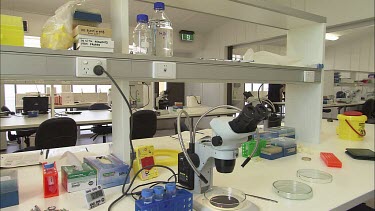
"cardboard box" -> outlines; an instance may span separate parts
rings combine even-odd
[[[113,155],[109,155],[105,156],[96,156],[86,157],[84,158],[84,162],[89,164],[91,166],[96,169],[97,173],[97,184],[102,186],[104,188],[114,187],[115,186],[122,185],[129,170],[129,165],[128,165],[124,163]],[[128,179],[125,183],[129,183],[130,176]]]
[[[65,188],[67,192],[72,192],[90,189],[91,188],[96,187],[97,183],[97,173],[95,169],[86,163],[83,163],[82,166],[83,170],[82,171],[76,170],[77,169],[73,166],[62,166],[61,169],[62,178],[61,179],[63,187]]]
[[[74,103],[74,94],[70,92],[62,92],[61,95],[61,104],[64,105],[73,105]]]
[[[103,28],[93,27],[87,26],[79,25],[75,27],[73,31],[73,35],[74,37],[78,35],[87,35],[101,37],[112,37],[112,30],[108,28]]]

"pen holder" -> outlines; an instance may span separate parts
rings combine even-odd
[[[44,198],[47,198],[57,196],[59,195],[58,175],[58,170],[57,172],[55,161],[54,163],[44,163],[42,164],[43,168],[43,182],[44,194]]]

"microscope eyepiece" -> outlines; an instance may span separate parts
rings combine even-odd
[[[259,104],[255,107],[250,104],[249,104],[245,106],[241,112],[238,117],[229,122],[229,124],[232,130],[237,133],[246,133],[255,131],[259,122],[260,122],[268,117],[269,112],[267,108],[263,105]]]

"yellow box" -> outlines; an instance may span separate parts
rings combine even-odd
[[[24,46],[24,39],[23,22],[22,17],[3,15],[1,13],[0,32],[0,44],[2,45],[23,46]]]
[[[147,146],[141,146],[135,149],[137,158],[135,160],[133,165],[134,169],[135,172],[147,166],[153,165],[155,164],[154,155],[154,148],[151,144]],[[158,177],[158,172],[156,168],[152,168],[150,169],[146,169],[144,170],[139,174],[138,175],[141,180],[147,180]]]

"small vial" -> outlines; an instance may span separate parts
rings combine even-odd
[[[160,186],[156,186],[153,188],[154,192],[154,197],[155,201],[159,201],[163,200],[164,192],[164,187]]]
[[[176,184],[174,183],[168,183],[165,185],[166,193],[167,197],[175,197],[177,193]]]
[[[149,188],[146,188],[142,190],[141,195],[142,199],[144,203],[144,204],[148,204],[152,203],[153,199],[153,194],[154,196],[153,190]]]

